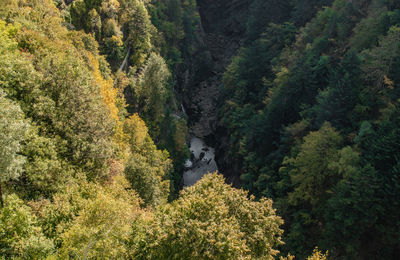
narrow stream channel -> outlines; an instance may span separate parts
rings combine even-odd
[[[215,149],[206,145],[203,139],[196,137],[192,137],[190,140],[190,146],[189,148],[191,152],[191,159],[188,159],[185,163],[185,167],[186,169],[183,175],[184,187],[191,186],[195,184],[199,180],[206,174],[210,172],[214,172],[218,170],[218,168],[215,159]]]

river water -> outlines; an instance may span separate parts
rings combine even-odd
[[[188,159],[185,163],[185,167],[186,169],[183,175],[184,187],[192,186],[206,174],[210,172],[214,172],[218,170],[217,165],[215,161],[215,149],[211,147],[207,146],[203,139],[196,137],[192,137],[190,140],[190,144],[189,148],[192,154],[191,159]]]

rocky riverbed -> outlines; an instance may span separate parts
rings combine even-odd
[[[203,139],[196,137],[192,137],[190,140],[190,144],[191,158],[186,161],[185,166],[186,169],[183,175],[184,185],[185,187],[194,185],[197,181],[201,179],[204,175],[210,172],[214,172],[218,170],[218,168],[215,159],[215,149],[206,145]]]

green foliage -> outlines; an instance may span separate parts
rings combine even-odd
[[[376,189],[379,185],[376,176],[376,172],[374,168],[369,165],[361,167],[359,154],[353,151],[349,146],[340,151],[340,158],[334,167],[343,175],[343,179],[337,184],[334,190],[334,194],[328,202],[325,215],[326,223],[325,237],[330,239],[323,243],[344,252],[348,259],[356,257],[360,254],[361,250],[368,250],[362,249],[363,239],[371,225],[379,214],[379,206],[377,199]]]
[[[270,1],[256,0],[251,3],[250,9],[250,15],[248,19],[246,32],[248,40],[254,40],[258,38],[258,37],[269,23],[279,23],[287,19],[291,8],[290,1]]]
[[[354,128],[357,115],[354,111],[358,100],[358,94],[362,88],[361,83],[361,77],[360,60],[359,56],[352,52],[349,52],[331,73],[329,85],[325,90],[320,91],[316,99],[316,104],[309,111],[308,116],[312,118],[316,127],[320,127],[325,121],[329,121],[334,127],[344,132],[347,132]]]
[[[167,85],[170,74],[164,60],[155,53],[150,54],[153,30],[143,1],[76,1],[65,10],[63,16],[79,28],[93,34],[75,31],[68,23],[69,31],[62,24],[63,20],[52,0],[25,1],[11,0],[0,5],[0,26],[0,89],[0,124],[1,132],[0,159],[2,170],[1,182],[6,185],[5,204],[0,213],[0,231],[1,255],[8,258],[42,259],[54,254],[61,258],[78,257],[96,259],[100,257],[117,258],[128,258],[127,243],[132,233],[131,225],[140,211],[140,204],[150,208],[166,203],[170,190],[169,182],[171,166],[168,152],[159,150],[150,137],[146,125],[136,114],[126,119],[125,100],[122,94],[129,82],[125,74],[121,71],[114,75],[104,57],[99,56],[99,52],[113,51],[111,61],[116,65],[129,47],[131,63],[127,64],[136,66],[136,79],[141,107],[149,121],[154,120],[153,128],[157,129],[164,120],[164,107],[170,94]],[[176,146],[176,154],[185,153],[185,135],[179,131],[186,131],[184,120],[178,122],[172,121],[174,130],[168,135],[173,136],[171,147]],[[104,50],[104,43],[109,39],[118,48],[114,50]],[[25,201],[18,199],[12,192],[19,194]],[[129,181],[120,176],[125,172]]]
[[[184,35],[183,16],[189,14],[186,18],[193,24],[188,26],[188,30],[195,26],[193,20],[196,5],[195,1],[185,1],[181,3],[181,0],[158,1],[154,3],[140,0],[103,0],[99,1],[84,0],[73,2],[68,9],[71,17],[70,22],[77,28],[94,35],[99,44],[99,51],[105,55],[113,70],[120,74],[125,72],[131,80],[130,87],[126,84],[119,86],[119,93],[127,95],[128,111],[132,113],[139,113],[149,127],[150,135],[155,141],[157,146],[163,149],[167,149],[176,156],[174,161],[175,175],[180,175],[182,160],[186,159],[187,155],[181,140],[170,142],[170,140],[175,140],[177,125],[174,114],[178,107],[173,90],[174,81],[169,70],[176,71],[182,62],[182,55],[180,45]],[[179,178],[173,177],[176,181],[174,185],[179,185]],[[124,107],[118,110],[122,111],[126,109]],[[183,13],[183,6],[187,8]]]
[[[46,91],[53,101],[56,108],[52,114],[46,114],[46,119],[56,123],[45,127],[58,136],[62,136],[66,143],[66,149],[62,155],[69,157],[73,162],[89,172],[91,179],[100,175],[99,171],[103,171],[106,166],[107,159],[111,157],[113,152],[112,141],[111,139],[115,122],[110,116],[107,108],[101,95],[99,86],[94,84],[94,80],[87,66],[82,59],[76,59],[76,51],[63,53],[55,59],[50,55],[46,54],[41,60],[40,69],[44,74],[45,79],[43,84],[50,87]],[[46,72],[50,74],[47,78]],[[67,79],[64,75],[69,75]]]
[[[17,49],[17,43],[11,38],[15,36],[18,29],[12,25],[7,25],[4,21],[0,20],[0,57],[5,59],[4,65],[0,66],[0,88],[0,111],[1,115],[0,120],[0,172],[0,197],[1,203],[3,206],[3,201],[2,186],[4,182],[14,179],[17,179],[23,170],[23,165],[25,162],[25,157],[20,154],[22,147],[22,143],[29,128],[30,128],[30,124],[25,120],[25,116],[19,105],[7,98],[2,88],[7,89],[10,83],[8,82],[13,79],[7,75],[9,70],[7,62],[13,62],[14,55],[8,56],[9,53],[15,54]]]
[[[132,237],[135,248],[133,257],[139,259],[180,259],[184,258],[219,259],[232,259],[255,258],[272,259],[278,252],[275,247],[282,243],[280,239],[282,231],[279,227],[282,223],[281,219],[275,215],[271,200],[263,199],[257,202],[252,196],[249,200],[245,191],[235,189],[224,183],[223,177],[215,173],[207,175],[195,185],[182,191],[180,198],[169,205],[160,208],[155,214],[155,218],[143,218],[142,223],[149,223],[149,229],[136,228],[137,235]]]
[[[155,80],[163,82],[163,96],[158,95],[157,92],[152,95],[161,99],[148,108],[149,112],[143,111],[139,109],[139,113],[144,119],[149,127],[151,136],[156,142],[159,147],[168,149],[174,160],[174,172],[175,186],[178,187],[180,180],[179,175],[181,175],[183,161],[188,157],[186,145],[181,141],[186,138],[185,129],[182,125],[186,123],[180,112],[180,97],[178,93],[182,91],[182,86],[178,83],[181,79],[182,71],[186,70],[189,65],[187,61],[193,59],[192,55],[198,47],[194,46],[197,38],[197,30],[199,30],[200,22],[198,14],[196,1],[192,0],[162,0],[160,1],[150,1],[147,6],[151,19],[152,24],[157,28],[158,34],[153,35],[153,44],[165,61],[165,62],[155,56],[158,55],[151,54],[145,67],[149,67],[152,63],[158,66],[161,73],[153,73],[154,75],[149,74]],[[143,70],[136,82],[140,81],[141,74],[144,76]],[[165,64],[170,72],[165,71]],[[154,87],[160,85],[159,83],[154,83]],[[152,87],[148,89],[156,89]]]
[[[18,186],[14,188],[21,196],[28,198],[49,197],[60,189],[70,177],[74,175],[74,170],[57,152],[57,148],[54,140],[43,136],[40,136],[37,128],[32,127],[28,133],[25,140],[25,144],[21,153],[25,156],[26,160],[23,173],[17,181]]]
[[[100,44],[101,50],[105,54],[115,72],[120,67],[127,52],[130,63],[127,67],[130,65],[139,68],[143,63],[152,48],[152,34],[154,34],[154,28],[150,21],[147,10],[143,1],[139,0],[108,0],[102,1],[83,0],[79,1],[74,1],[70,7],[70,14],[72,24],[79,29],[83,29],[88,33],[93,33]]]
[[[0,182],[4,182],[18,178],[21,173],[25,159],[20,153],[22,147],[21,143],[25,138],[25,134],[30,126],[24,118],[24,114],[18,105],[5,97],[3,92],[0,88],[0,141],[0,171],[1,173]]]
[[[158,127],[164,115],[164,109],[168,93],[167,85],[170,73],[163,59],[159,55],[152,53],[146,62],[140,75],[133,78],[134,81],[131,87],[134,93],[134,97],[136,101],[133,105],[136,106],[136,111],[139,111],[142,116],[148,123],[153,136],[158,136],[159,132]]]
[[[290,3],[286,13],[279,13],[275,16],[266,15],[256,8],[270,3],[253,2],[253,9],[248,21],[247,41],[232,60],[223,77],[223,101],[220,106],[220,121],[230,137],[229,150],[225,151],[229,161],[242,182],[242,186],[258,197],[269,196],[275,200],[279,211],[286,221],[284,229],[288,230],[284,250],[305,258],[314,247],[318,245],[325,250],[329,249],[332,255],[349,259],[374,257],[389,258],[389,254],[398,254],[398,248],[390,241],[399,241],[391,232],[387,220],[397,221],[388,216],[396,216],[395,205],[382,198],[394,198],[398,181],[398,160],[396,123],[388,120],[397,121],[399,93],[396,89],[399,81],[399,60],[398,45],[399,5],[391,1],[374,0],[344,1],[306,1],[298,0]],[[280,16],[284,17],[276,24],[268,24],[263,21]],[[373,240],[365,241],[364,236],[374,236]],[[357,227],[354,231],[350,226]]]
[[[139,195],[143,201],[145,206],[154,206],[166,203],[170,189],[167,177],[171,167],[171,163],[167,152],[158,150],[149,136],[145,123],[136,114],[125,120],[124,130],[128,137],[128,143],[130,146],[131,154],[126,165],[125,171],[125,175],[131,186]]]
[[[186,56],[191,50],[195,35],[194,31],[199,24],[199,20],[196,8],[196,1],[192,0],[165,0],[163,1],[152,1],[149,10],[152,22],[161,34],[161,42],[156,45],[160,48],[161,54],[165,59],[171,71],[177,73],[176,76],[179,76],[179,70],[184,66],[183,61],[191,57]]]
[[[127,258],[126,243],[131,234],[131,225],[136,215],[140,212],[139,202],[134,192],[126,190],[129,186],[128,182],[121,176],[117,176],[112,179],[111,183],[103,187],[99,185],[94,187],[90,194],[90,199],[86,199],[82,196],[81,208],[76,213],[68,227],[61,235],[62,245],[59,251],[62,258],[71,257],[82,257],[86,259],[111,258]]]
[[[125,10],[121,14],[120,19],[123,25],[122,28],[128,46],[132,47],[132,55],[130,59],[133,65],[138,65],[143,63],[145,59],[151,48],[151,38],[152,30],[154,30],[153,25],[152,25],[146,8],[143,2],[144,1],[134,0],[132,1],[121,1],[121,10]]]
[[[23,111],[38,127],[38,132],[41,137],[50,139],[45,142],[54,144],[56,151],[51,151],[53,160],[58,156],[67,159],[72,167],[77,167],[87,172],[88,176],[95,178],[104,175],[104,170],[108,167],[107,160],[113,156],[114,148],[111,140],[115,123],[109,114],[99,88],[92,74],[92,69],[88,63],[89,53],[86,49],[91,38],[79,33],[71,33],[61,26],[58,11],[52,7],[52,3],[44,1],[31,3],[31,13],[25,14],[21,4],[21,8],[12,9],[15,20],[19,21],[24,29],[7,37],[14,43],[2,46],[5,63],[0,64],[1,70],[2,86],[10,98],[18,100]],[[41,21],[48,24],[49,28],[34,27],[35,22],[41,25]],[[57,163],[53,162],[53,166],[59,169],[63,162]],[[96,53],[96,43],[89,51]],[[43,9],[38,7],[44,5],[50,7]],[[30,159],[34,160],[34,153]]]
[[[304,143],[300,145],[299,154],[293,160],[293,165],[296,170],[292,175],[292,182],[295,188],[293,192],[289,194],[289,201],[296,205],[298,201],[309,201],[312,206],[317,206],[319,201],[324,199],[325,195],[338,180],[337,172],[331,169],[331,163],[337,160],[338,150],[342,142],[341,136],[331,127],[329,123],[325,123],[318,132],[310,132],[304,139]]]
[[[352,47],[358,50],[367,49],[376,46],[378,43],[379,37],[385,34],[389,30],[390,26],[398,24],[400,16],[399,10],[393,11],[387,11],[386,7],[375,10],[370,16],[369,16],[362,20],[356,25],[355,30],[355,36],[351,39]]]
[[[70,179],[64,189],[59,191],[52,197],[52,201],[46,200],[42,200],[30,203],[39,217],[39,222],[43,228],[44,234],[55,242],[58,256],[62,258],[77,257],[95,259],[103,256],[122,258],[126,258],[126,242],[131,233],[131,224],[135,217],[140,211],[139,200],[135,192],[129,189],[129,184],[123,176],[119,175],[114,175],[107,183],[103,184],[88,182],[83,178],[75,179]]]
[[[323,7],[330,6],[334,0],[295,0],[293,4],[293,8],[291,16],[292,16],[293,21],[297,24],[301,26],[303,26],[314,17],[317,11]]]
[[[102,188],[94,183],[88,183],[84,177],[79,177],[75,179],[70,178],[65,186],[51,197],[51,202],[46,199],[37,201],[32,203],[33,207],[38,214],[40,223],[43,228],[44,235],[53,240],[57,248],[60,248],[63,242],[63,240],[60,235],[68,231],[79,212],[83,209],[86,204],[96,196],[97,190]]]
[[[195,186],[185,189],[174,202],[166,203],[171,191],[176,193],[179,189],[182,166],[189,153],[185,144],[187,127],[185,118],[178,112],[180,99],[176,92],[189,91],[179,86],[186,72],[198,68],[194,81],[210,76],[211,58],[204,53],[201,37],[202,32],[196,0],[88,0],[66,1],[36,0],[3,0],[0,6],[0,181],[5,203],[0,212],[0,253],[5,258],[39,259],[50,257],[68,258],[209,259],[272,259],[278,255],[277,247],[305,259],[317,245],[337,259],[390,259],[399,255],[400,139],[399,85],[400,79],[400,4],[396,0],[249,1],[249,15],[241,47],[223,75],[219,111],[219,128],[228,134],[226,157],[245,188],[259,199],[225,184],[223,178],[214,174],[208,175]],[[283,221],[276,214],[271,201],[262,196],[272,197],[285,221],[285,244],[281,241]],[[326,255],[315,249],[310,259],[327,259]],[[124,93],[130,106],[127,113]]]
[[[187,132],[186,121],[179,112],[174,112],[178,109],[174,94],[172,90],[171,74],[163,58],[155,53],[151,53],[144,65],[139,74],[130,75],[131,82],[129,89],[132,93],[132,97],[128,111],[137,112],[144,120],[149,129],[150,136],[154,139],[158,147],[169,151],[174,161],[174,171],[168,178],[172,180],[171,187],[171,191],[176,194],[180,184],[180,177],[184,162],[188,156],[188,150],[186,146],[186,136]]]
[[[365,57],[365,62],[363,65],[363,70],[365,77],[366,81],[371,85],[372,89],[370,90],[372,93],[376,93],[381,92],[382,94],[386,94],[385,88],[388,88],[389,90],[394,87],[393,82],[389,79],[392,78],[391,71],[394,66],[396,69],[396,59],[393,58],[400,55],[399,51],[399,47],[400,27],[391,27],[388,32],[388,33],[380,42],[380,46],[374,48],[363,53]]]
[[[298,147],[296,156],[291,158],[286,158],[280,171],[282,176],[288,174],[291,180],[290,184],[293,190],[287,196],[284,202],[280,200],[280,206],[286,208],[285,204],[288,204],[285,214],[290,215],[290,220],[294,223],[291,227],[287,235],[287,242],[290,248],[297,254],[301,255],[299,248],[306,248],[310,250],[317,245],[320,240],[322,230],[318,223],[323,222],[324,217],[323,213],[326,207],[327,200],[331,197],[332,190],[339,181],[343,172],[339,170],[335,162],[339,161],[339,150],[342,143],[342,137],[331,127],[329,123],[325,123],[318,132],[311,132],[303,138],[303,143]],[[300,242],[306,235],[310,236],[308,241]]]
[[[54,247],[53,242],[43,235],[41,227],[38,224],[37,219],[30,208],[24,204],[24,203],[17,195],[13,194],[6,197],[4,207],[0,209],[0,253],[2,257],[12,259],[16,258],[21,259],[42,259],[54,251]]]

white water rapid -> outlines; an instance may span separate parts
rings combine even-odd
[[[189,148],[192,154],[191,159],[186,160],[185,167],[186,169],[183,176],[184,184],[185,187],[194,185],[197,181],[201,179],[204,175],[210,172],[214,172],[218,170],[217,165],[215,161],[215,152],[214,148],[207,146],[204,141],[200,138],[196,137],[192,137],[190,141],[190,146]]]

